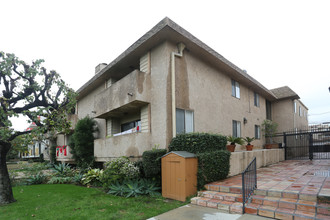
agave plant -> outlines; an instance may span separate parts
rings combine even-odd
[[[47,178],[47,176],[40,172],[41,173],[38,173],[35,175],[30,176],[27,180],[27,184],[32,185],[41,184],[45,182]]]
[[[55,164],[54,163],[53,170],[55,170],[58,174],[62,175],[66,175],[71,169],[69,164],[61,163],[57,165]]]
[[[140,181],[143,187],[143,194],[150,195],[152,197],[159,196],[161,195],[159,191],[161,188],[162,187],[158,187],[156,182],[152,180],[148,179],[141,179]]]
[[[126,191],[127,193],[126,198],[131,197],[136,197],[140,195],[143,195],[143,187],[139,182],[139,181],[128,180],[125,184],[127,185]]]
[[[115,183],[110,185],[110,190],[106,193],[111,194],[118,196],[125,196],[125,195],[127,192],[127,188],[126,184],[121,184],[120,182],[116,181]]]

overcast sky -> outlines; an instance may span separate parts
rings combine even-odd
[[[53,69],[60,73],[63,79],[74,89],[78,89],[94,75],[95,66],[100,63],[109,63],[119,55],[166,16],[168,17],[233,63],[248,73],[269,89],[275,88],[287,85],[299,95],[302,101],[309,109],[309,123],[330,122],[330,94],[328,89],[330,85],[330,1],[325,0],[299,1],[288,0],[282,1],[253,0],[203,1],[184,0],[148,1],[141,0],[123,1],[103,1],[99,0],[87,1],[62,0],[53,1],[39,0],[0,0],[1,23],[0,36],[0,51],[9,52],[28,62],[41,58],[46,60],[44,65],[48,70]],[[22,129],[26,128],[27,124],[15,121],[15,128]]]

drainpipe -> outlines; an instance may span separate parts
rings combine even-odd
[[[172,103],[172,137],[175,137],[176,135],[176,111],[175,86],[175,56],[180,57],[184,56],[183,55],[183,50],[185,49],[185,45],[182,43],[180,43],[177,45],[178,49],[178,53],[176,52],[172,52],[171,55],[171,85]]]

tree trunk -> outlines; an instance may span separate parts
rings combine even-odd
[[[2,142],[1,144],[0,142],[0,205],[11,203],[16,201],[13,196],[11,183],[7,167],[6,160],[6,156],[11,146],[11,144]]]

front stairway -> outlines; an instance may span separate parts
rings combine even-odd
[[[245,207],[245,213],[258,215],[271,218],[282,219],[330,219],[330,204],[324,203],[317,201],[317,196],[312,196],[300,195],[297,193],[290,193],[271,191],[256,189],[254,195],[252,195]],[[213,185],[212,183],[205,186],[207,190],[199,192],[197,197],[191,199],[191,203],[196,205],[214,208],[230,213],[235,213],[242,214],[243,212],[242,196],[240,187],[231,187],[219,185]]]
[[[265,167],[257,169],[257,188],[249,199],[245,206],[245,213],[252,214],[279,219],[289,219],[293,220],[300,219],[330,219],[330,160],[320,160],[318,161],[285,161]],[[197,197],[191,199],[191,203],[196,205],[214,208],[230,213],[243,213],[242,182],[242,175],[236,175],[220,181],[210,183],[205,186],[206,190],[199,192]]]

